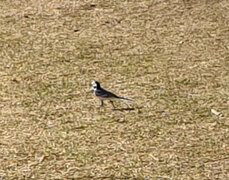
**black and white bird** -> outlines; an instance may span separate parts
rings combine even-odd
[[[99,98],[100,100],[100,106],[103,106],[104,104],[103,100],[104,101],[105,100],[109,100],[113,107],[114,109],[115,107],[113,103],[113,100],[120,100],[126,102],[131,102],[132,100],[122,97],[120,97],[102,88],[101,87],[99,82],[98,81],[94,81],[90,84],[92,85],[95,96]]]

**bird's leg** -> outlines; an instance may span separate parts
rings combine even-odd
[[[100,106],[102,107],[104,105],[103,100],[100,100]]]
[[[113,101],[110,100],[110,102],[112,105],[115,110],[116,108],[114,105]]]

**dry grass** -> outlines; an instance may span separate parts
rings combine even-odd
[[[0,107],[0,179],[64,179],[68,178],[85,179],[187,179],[229,179],[229,37],[229,2],[225,0],[186,0],[171,0],[99,1],[32,0],[28,1],[16,0],[12,1],[2,0],[0,4]],[[134,111],[113,111],[109,103],[103,108],[98,107],[99,103],[90,91],[89,83],[93,80],[99,80],[104,87],[126,97],[134,99]],[[213,109],[225,114],[223,118],[209,112]],[[125,104],[117,103],[118,107],[125,107]]]

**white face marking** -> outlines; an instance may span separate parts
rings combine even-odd
[[[93,88],[93,90],[96,90],[97,89],[97,85],[95,81],[94,80],[91,84]]]

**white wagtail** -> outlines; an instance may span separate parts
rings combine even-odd
[[[120,97],[102,88],[101,87],[99,82],[97,81],[93,81],[91,84],[93,88],[95,96],[99,98],[100,100],[100,106],[103,106],[104,105],[103,101],[105,100],[109,100],[113,107],[114,109],[115,107],[112,100],[119,100],[127,102],[131,102],[132,100],[122,97]]]

